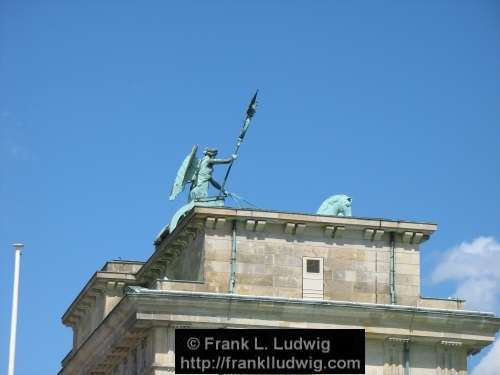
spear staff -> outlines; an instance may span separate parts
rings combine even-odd
[[[238,136],[235,149],[232,155],[238,155],[239,149],[242,143],[251,121],[256,111],[257,105],[257,100],[258,89],[252,99],[249,105],[247,110],[245,119],[239,137]],[[224,186],[225,186],[227,180],[233,164],[234,162],[234,158],[229,165],[220,189],[220,194],[221,196],[225,194]]]

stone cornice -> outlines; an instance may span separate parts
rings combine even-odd
[[[212,216],[221,216],[229,218],[233,218],[261,220],[269,220],[282,223],[293,222],[322,225],[343,225],[350,228],[362,228],[366,227],[382,229],[388,231],[394,231],[399,233],[403,233],[407,231],[414,232],[421,232],[425,235],[429,235],[437,230],[437,225],[432,223],[407,221],[378,218],[372,218],[331,216],[312,214],[261,210],[237,209],[222,207],[202,207],[198,206],[193,209],[193,214],[197,216],[207,217]]]
[[[493,341],[496,333],[500,327],[500,320],[493,313],[461,310],[450,310],[409,306],[335,301],[294,299],[275,297],[266,297],[220,293],[167,291],[154,290],[132,287],[125,290],[126,297],[135,300],[138,307],[138,318],[147,322],[154,321],[158,324],[174,321],[211,326],[225,324],[244,327],[249,325],[258,326],[276,326],[278,321],[287,321],[289,327],[320,328],[364,328],[367,335],[375,338],[400,337],[426,341],[463,341],[471,348],[486,345]]]
[[[90,373],[90,366],[106,366],[107,357],[114,357],[113,352],[115,348],[123,346],[122,340],[129,342],[131,338],[136,339],[143,336],[145,331],[140,327],[134,327],[136,321],[135,316],[135,305],[127,298],[122,298],[120,302],[114,308],[76,350],[72,350],[64,359],[62,363],[63,368],[59,372],[59,374],[74,374],[88,367],[86,373]],[[97,356],[99,359],[94,360]]]
[[[155,250],[136,275],[138,283],[147,283],[156,279],[158,275],[162,273],[166,266],[174,257],[178,256],[185,247],[194,240],[203,226],[203,222],[195,219],[195,210],[191,210],[180,222],[172,233],[160,235],[155,243]]]
[[[500,326],[500,318],[496,317],[493,312],[486,312],[466,310],[457,310],[419,307],[394,304],[380,304],[360,302],[325,300],[311,300],[295,298],[290,298],[267,296],[259,296],[223,293],[198,292],[150,289],[134,286],[130,286],[125,291],[125,295],[137,295],[157,297],[166,296],[174,297],[197,298],[209,300],[224,300],[253,302],[260,303],[265,302],[287,304],[310,305],[339,307],[368,310],[389,311],[395,311],[407,313],[411,313],[452,316],[459,318],[490,318]]]
[[[107,283],[119,283],[121,287],[130,284],[137,284],[135,275],[128,273],[103,271],[95,272],[65,312],[62,317],[63,324],[70,326],[74,324],[75,315],[78,315],[78,311],[86,310],[88,302],[93,299],[96,295],[105,291],[108,286]]]

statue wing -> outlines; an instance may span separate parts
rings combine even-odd
[[[198,167],[199,161],[197,157],[196,159],[196,154],[198,146],[194,145],[190,154],[188,154],[179,168],[173,185],[171,191],[170,196],[170,200],[174,200],[177,196],[177,195],[183,191],[186,184],[191,181],[195,178],[198,171]]]

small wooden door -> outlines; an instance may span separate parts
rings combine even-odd
[[[303,257],[303,299],[323,299],[323,258]]]

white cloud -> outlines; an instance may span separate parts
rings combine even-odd
[[[500,312],[500,244],[492,237],[479,237],[470,242],[465,242],[446,252],[442,261],[436,267],[432,275],[433,282],[454,281],[456,285],[455,296],[466,299],[466,308],[474,310]],[[489,352],[473,370],[471,375],[498,375],[500,367],[500,340],[496,340]]]
[[[498,375],[500,370],[500,342],[498,339],[493,345],[490,351],[472,371],[471,375]]]
[[[465,242],[445,253],[443,261],[436,267],[432,275],[432,280],[436,283],[444,281],[455,281],[457,285],[455,296],[466,299],[466,308],[486,311],[500,311],[500,244],[492,237],[479,237],[470,242]]]

